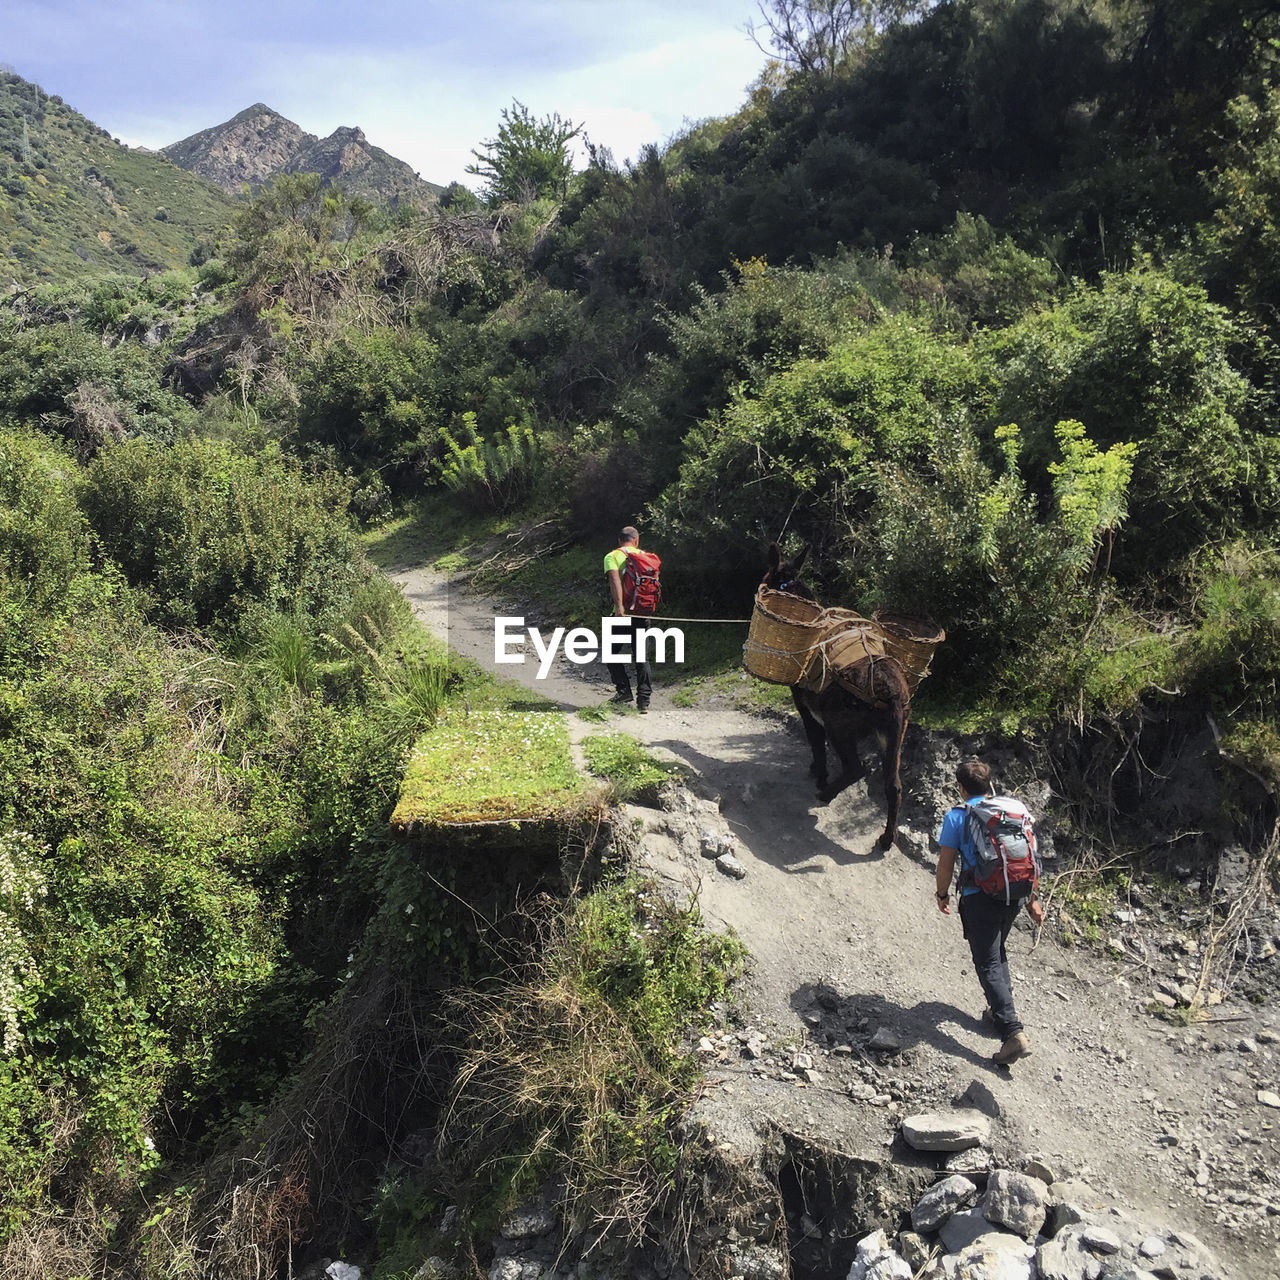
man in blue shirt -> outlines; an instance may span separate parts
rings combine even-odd
[[[958,863],[960,867],[958,908],[965,937],[969,944],[975,969],[988,1003],[983,1016],[1001,1036],[1002,1046],[992,1059],[998,1064],[1006,1066],[1031,1053],[1030,1042],[1015,1009],[1005,943],[1016,918],[1025,903],[1034,923],[1043,923],[1044,909],[1034,896],[1009,902],[982,892],[972,881],[977,856],[965,818],[966,806],[990,792],[992,771],[986,763],[973,758],[960,764],[956,777],[963,802],[946,813],[938,838],[940,852],[936,875],[936,896],[940,912],[951,915],[950,894],[952,879]]]

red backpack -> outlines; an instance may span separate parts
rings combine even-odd
[[[624,546],[626,561],[622,571],[623,603],[627,614],[646,616],[654,614],[661,599],[660,571],[661,560],[658,554]]]

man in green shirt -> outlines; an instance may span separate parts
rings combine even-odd
[[[609,583],[614,616],[630,618],[630,628],[620,635],[632,648],[632,657],[638,659],[642,656],[635,648],[635,631],[644,619],[634,614],[635,601],[625,601],[623,579],[628,556],[640,550],[638,530],[631,526],[622,528],[619,539],[620,545],[604,557],[604,567]],[[629,704],[634,700],[628,669],[628,662],[605,663],[615,687],[613,702]],[[651,696],[651,682],[648,663],[638,660],[634,662],[636,676],[634,701],[640,714],[647,714]]]

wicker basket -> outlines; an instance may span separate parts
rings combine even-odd
[[[885,654],[895,659],[903,669],[912,693],[928,673],[934,648],[945,639],[945,632],[927,617],[891,611],[877,611],[873,616],[873,621],[882,633]]]
[[[784,592],[762,587],[757,593],[748,636],[743,649],[745,668],[753,675],[768,682],[789,685],[801,683],[823,630],[824,610],[816,602]]]

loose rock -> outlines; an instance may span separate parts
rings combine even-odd
[[[744,879],[747,874],[747,869],[732,853],[724,853],[716,858],[715,865],[720,872],[735,879]]]
[[[983,1144],[989,1139],[991,1123],[987,1117],[974,1110],[958,1110],[950,1113],[924,1113],[904,1119],[902,1126],[903,1137],[914,1149],[927,1151],[958,1151]]]
[[[900,1052],[903,1046],[900,1037],[888,1027],[879,1027],[868,1042],[868,1049],[881,1052],[896,1053]]]
[[[846,1280],[913,1280],[913,1271],[907,1262],[891,1250],[884,1230],[880,1229],[858,1241],[855,1258]]]
[[[1034,1238],[1044,1224],[1048,1205],[1048,1191],[1044,1183],[1026,1174],[1003,1170],[991,1173],[983,1206],[983,1213],[991,1223],[1005,1228],[1026,1239]]]
[[[926,1191],[911,1211],[912,1224],[917,1232],[932,1232],[947,1218],[958,1210],[973,1205],[979,1188],[971,1181],[957,1173],[936,1183]]]

